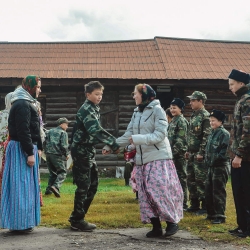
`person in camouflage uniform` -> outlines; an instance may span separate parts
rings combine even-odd
[[[94,146],[99,143],[104,143],[110,146],[114,153],[119,153],[119,146],[116,142],[116,138],[110,134],[101,126],[99,121],[100,117],[99,109],[100,110],[98,105],[102,98],[104,88],[99,81],[92,81],[85,85],[85,90],[86,100],[82,106],[81,106],[76,115],[76,132],[74,133],[73,142],[71,148],[71,153],[73,161],[73,166],[72,170],[74,183],[77,187],[75,193],[74,208],[68,221],[71,223],[71,230],[91,231],[96,228],[96,225],[89,223],[84,220],[91,203],[97,191],[98,185],[98,176],[95,158],[96,151]]]
[[[229,88],[233,94],[237,96],[237,100],[235,105],[230,136],[229,155],[231,159],[231,177],[233,194],[236,211],[238,227],[232,230],[228,232],[239,237],[245,237],[250,236],[250,91],[247,85],[250,79],[249,74],[235,69],[233,69],[229,76]]]
[[[49,176],[48,185],[45,192],[45,195],[50,195],[48,194],[54,193],[55,196],[59,198],[60,196],[60,188],[62,184],[66,178],[66,162],[69,157],[68,140],[68,136],[66,130],[67,130],[69,121],[65,117],[57,119],[57,124],[59,125],[55,128],[46,131],[45,143],[45,147],[46,161],[49,172]]]
[[[198,215],[206,213],[205,192],[205,182],[207,174],[207,169],[204,163],[205,147],[207,142],[207,138],[211,130],[209,120],[209,113],[204,107],[205,102],[207,99],[206,95],[202,92],[198,91],[194,91],[191,96],[187,96],[190,98],[190,104],[193,112],[190,118],[188,136],[188,149],[185,155],[186,159],[188,159],[187,174],[187,182],[189,193],[190,203],[190,207],[186,210],[189,212],[197,212]],[[201,210],[200,207],[200,202],[201,204]]]
[[[183,191],[184,196],[183,205],[183,209],[186,210],[187,208],[187,161],[185,158],[185,154],[187,150],[187,136],[188,126],[189,126],[188,122],[185,118],[182,113],[186,104],[179,98],[175,98],[170,104],[170,111],[173,117],[171,122],[169,123],[168,130],[168,136],[172,151],[173,155],[173,159],[177,172]]]
[[[226,153],[229,142],[230,133],[223,127],[223,123],[226,117],[224,113],[218,110],[213,110],[210,115],[210,124],[212,129],[211,133],[208,137],[205,153],[205,163],[208,168],[208,173],[205,186],[205,191],[207,214],[207,219],[212,221],[212,224],[217,224],[224,223],[226,218],[225,214],[226,204],[226,184],[228,180],[229,174],[229,159]]]

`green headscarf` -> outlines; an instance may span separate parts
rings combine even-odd
[[[38,83],[38,82],[40,79],[40,77],[38,76],[33,75],[29,75],[25,77],[22,81],[22,85],[23,89],[24,89],[34,98],[36,98],[36,90]]]

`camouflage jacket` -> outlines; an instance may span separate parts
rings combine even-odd
[[[230,134],[229,133],[223,126],[221,126],[216,129],[211,131],[211,133],[208,137],[207,143],[206,147],[205,158],[206,165],[211,166],[216,165],[222,162],[229,160],[229,158],[227,154],[227,149],[228,147]]]
[[[90,101],[86,100],[82,106],[80,108],[77,113],[76,118],[76,131],[73,138],[73,143],[86,145],[87,146],[93,146],[99,143],[104,143],[110,146],[113,151],[116,151],[119,147],[119,146],[116,142],[116,138],[105,130],[100,124],[99,119],[100,119],[99,106],[94,104]]]
[[[211,129],[209,119],[209,112],[203,108],[201,109],[193,112],[190,118],[188,136],[188,152],[195,153],[197,153],[204,156],[205,152],[206,142],[207,144],[207,138],[211,131]]]
[[[46,154],[50,154],[61,155],[66,157],[70,154],[69,153],[68,136],[66,131],[64,130],[59,126],[57,127],[46,131],[45,144],[45,152]]]
[[[243,161],[250,161],[250,105],[250,90],[246,87],[248,86],[245,86],[241,88],[236,92],[237,98],[237,100],[235,105],[233,118],[230,136],[230,140],[229,153],[231,159],[232,159],[237,155],[241,156],[243,159]]]
[[[184,157],[184,155],[187,150],[187,138],[188,126],[189,126],[188,122],[184,117],[182,113],[181,115],[173,117],[173,118],[169,125],[168,130],[168,136],[172,151],[174,157]]]

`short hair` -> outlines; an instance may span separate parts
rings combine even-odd
[[[202,104],[205,105],[206,100],[202,99],[195,99],[198,101],[202,101]]]
[[[173,116],[170,111],[170,108],[168,108],[165,110],[166,114],[167,115],[171,118],[173,118]]]
[[[84,85],[85,93],[85,94],[88,93],[92,93],[94,90],[99,89],[104,90],[104,86],[98,81],[90,81],[90,82]]]
[[[202,104],[205,105],[206,101],[207,100],[201,99],[192,99],[195,100],[199,101],[197,102],[202,101]]]

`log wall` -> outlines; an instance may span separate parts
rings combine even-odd
[[[228,85],[219,83],[217,84],[211,84],[208,82],[200,85],[198,82],[185,82],[172,84],[171,91],[170,93],[158,93],[158,96],[165,110],[174,97],[178,97],[184,100],[186,104],[184,115],[188,120],[192,112],[191,108],[189,104],[189,100],[186,96],[191,95],[193,91],[197,90],[202,91],[207,95],[208,99],[205,106],[210,113],[214,109],[218,109],[224,111],[227,116],[225,127],[229,129],[229,124],[232,118],[233,109],[236,99],[228,89]],[[70,86],[70,81],[69,84],[61,87],[55,86],[49,86],[43,85],[42,92],[39,99],[42,105],[43,119],[46,124],[46,128],[49,129],[56,126],[56,120],[61,117],[65,117],[72,121],[68,128],[69,139],[71,139],[71,133],[76,113],[84,101],[85,97],[82,85],[78,86],[74,85]],[[134,85],[133,81],[126,83],[122,83],[121,86],[117,85],[107,85],[104,92],[103,99],[100,105],[101,111],[101,123],[104,128],[116,137],[121,136],[125,131],[133,113],[134,108],[136,107],[133,99],[131,95]],[[101,150],[104,144],[98,144],[96,158],[99,169],[110,168],[114,168],[117,166],[124,166],[124,160],[119,158],[115,155],[101,156]],[[4,107],[4,97],[8,92],[13,91],[13,87],[5,87],[0,94],[0,105],[2,110]],[[148,82],[156,91],[158,82]]]

